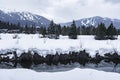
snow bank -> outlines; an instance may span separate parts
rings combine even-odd
[[[120,80],[120,74],[116,73],[107,72],[94,70],[90,69],[84,69],[76,68],[74,69],[69,71],[63,72],[36,72],[31,70],[25,69],[1,69],[0,72],[0,79],[3,80]]]
[[[87,36],[81,35],[83,36],[78,36],[78,39],[74,40],[72,39],[68,39],[68,37],[66,36],[60,36],[60,39],[53,39],[43,38],[39,37],[42,35],[36,34],[29,34],[31,35],[24,34],[0,34],[0,50],[3,54],[5,51],[12,50],[17,50],[18,55],[19,54],[25,51],[31,50],[36,51],[40,54],[43,55],[45,55],[49,53],[49,54],[52,53],[50,54],[55,54],[56,51],[62,53],[68,53],[70,51],[77,51],[81,50],[86,49],[86,51],[90,53],[93,57],[95,54],[95,53],[100,52],[101,56],[102,55],[107,52],[114,52],[112,51],[116,50],[120,52],[120,35],[117,40],[96,40],[95,41],[94,36]],[[15,35],[17,35],[17,38],[13,39],[14,36],[15,38]]]

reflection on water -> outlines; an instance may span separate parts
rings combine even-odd
[[[102,56],[98,53],[93,57],[90,56],[89,53],[87,53],[84,49],[83,51],[77,52],[71,52],[68,54],[64,53],[66,54],[59,54],[57,53],[53,55],[51,54],[47,54],[45,57],[38,54],[39,53],[34,52],[34,54],[30,53],[32,52],[30,51],[26,53],[27,52],[22,53],[18,58],[16,51],[12,52],[8,52],[5,54],[1,54],[0,56],[1,58],[0,63],[1,61],[0,68],[5,68],[9,69],[14,68],[25,68],[32,69],[36,71],[43,71],[41,72],[45,71],[49,72],[64,71],[70,70],[77,67],[78,68],[90,68],[100,70],[107,71],[116,72],[120,73],[120,55],[117,53],[116,52],[112,54],[108,53],[107,53],[103,56]],[[13,55],[12,59],[11,57],[10,59],[10,55]]]
[[[87,68],[89,68],[99,70],[111,72],[115,72],[120,73],[120,65],[116,65],[118,66],[114,68],[114,64],[112,63],[108,63],[102,62],[97,66],[94,64],[86,64],[86,66],[80,65],[79,63],[75,63],[64,65],[63,64],[53,65],[41,64],[35,65],[35,64],[31,62],[17,63],[18,62],[14,63],[9,63],[11,62],[7,63],[0,63],[0,68],[2,69],[6,69],[21,68],[26,68],[34,70],[40,72],[54,72],[63,71],[67,71],[77,67],[78,68],[84,68],[82,69]]]
[[[21,63],[19,64],[23,67],[21,68],[26,68],[30,69],[32,65],[32,62],[23,62],[25,63]]]

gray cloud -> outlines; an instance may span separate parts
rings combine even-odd
[[[120,1],[120,0],[0,0],[0,9],[6,8],[7,9],[19,11],[28,11],[33,13],[38,14],[45,17],[49,19],[53,19],[54,21],[59,23],[63,22],[72,21],[74,18],[75,20],[78,19],[87,17],[98,16],[114,18],[120,18],[119,13],[120,15],[119,6],[120,8],[120,4],[116,4],[114,5],[108,4],[108,2],[111,3],[119,3]]]
[[[120,0],[104,0],[107,2],[116,3],[120,3]]]

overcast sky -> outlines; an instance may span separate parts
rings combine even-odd
[[[58,23],[72,21],[73,19],[75,20],[83,18],[91,17],[96,16],[107,17],[120,19],[120,0],[0,0],[0,9],[3,9],[19,11],[26,11],[41,15],[42,16],[43,16],[51,20],[53,19],[54,21]]]

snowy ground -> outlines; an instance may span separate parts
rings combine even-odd
[[[1,69],[0,72],[0,80],[120,80],[120,74],[116,73],[107,72],[94,70],[90,69],[84,69],[76,68],[74,69],[69,71],[63,72],[51,72],[53,73],[49,72],[36,72],[31,70],[25,69],[8,69],[10,70],[6,69]]]
[[[105,54],[103,53],[112,52],[115,50],[119,52],[120,52],[120,37],[119,35],[117,40],[96,40],[95,41],[94,36],[78,36],[78,39],[74,40],[72,39],[68,39],[68,36],[60,36],[60,39],[55,39],[41,38],[41,35],[37,34],[29,34],[31,35],[24,34],[0,34],[0,53],[5,53],[6,51],[17,50],[18,55],[20,55],[22,52],[30,50],[36,51],[43,56],[47,54],[55,54],[56,50],[57,51],[61,53],[66,53],[70,51],[77,51],[85,49],[86,51],[90,53],[91,56],[93,56],[98,52],[102,55],[104,55]],[[102,69],[95,70],[91,69],[84,69],[76,68],[72,70],[67,71],[55,72],[36,72],[31,70],[25,69],[0,69],[0,80],[75,80],[73,79],[78,80],[120,80],[120,74],[116,73],[100,71],[97,70],[104,70],[103,69],[103,67],[99,67],[102,68]],[[17,35],[17,38],[15,39],[12,38],[16,36]],[[44,67],[39,67],[44,69],[46,67],[42,66]],[[109,66],[106,68],[110,67],[109,64],[105,64]],[[88,66],[92,67],[94,66],[90,65]],[[105,67],[105,71],[107,71],[106,69]],[[112,70],[111,67],[110,70]]]
[[[61,53],[65,53],[66,51],[66,53],[70,51],[77,51],[85,49],[93,56],[94,56],[96,52],[102,53],[100,54],[102,55],[107,52],[113,52],[115,50],[119,52],[120,52],[120,35],[117,40],[94,40],[94,36],[78,36],[78,39],[74,40],[72,39],[68,39],[68,37],[66,36],[60,36],[60,39],[55,39],[41,38],[41,35],[37,34],[29,34],[31,35],[24,34],[0,34],[0,49],[1,53],[4,53],[5,51],[12,50],[17,50],[17,52],[18,54],[24,51],[33,50],[38,52],[42,55],[45,55],[49,53],[53,54],[57,51]],[[16,36],[17,35],[17,38],[15,39],[12,38]]]

